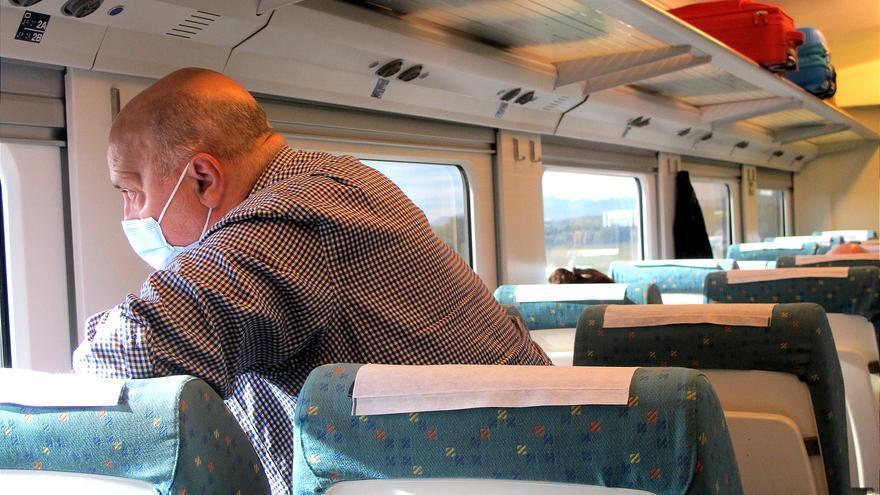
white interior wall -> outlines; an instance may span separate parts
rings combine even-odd
[[[67,126],[69,149],[70,204],[77,315],[79,319],[79,340],[83,338],[83,323],[89,316],[120,303],[128,293],[137,293],[150,269],[131,249],[121,229],[122,211],[122,197],[110,184],[106,155],[110,127],[112,122],[111,105],[111,88],[118,88],[121,106],[150,84],[150,80],[74,69],[69,69],[66,80]]]
[[[3,201],[4,225],[7,230],[4,247],[7,258],[7,279],[11,332],[12,366],[43,371],[63,372],[70,370],[70,328],[64,231],[61,150],[56,146],[2,143],[0,147],[0,182],[3,188]]]
[[[500,284],[535,284],[546,283],[545,269],[546,261],[543,215],[543,194],[542,187],[543,165],[540,148],[541,141],[539,136],[500,131],[498,137],[495,170],[496,220],[498,251],[498,276]]]
[[[816,230],[855,229],[880,229],[880,143],[867,143],[861,147],[823,155],[808,163],[800,173],[794,175],[794,210],[796,235],[807,235]],[[849,108],[850,113],[872,129],[880,130],[880,106]]]

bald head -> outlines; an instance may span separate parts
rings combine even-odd
[[[118,115],[111,128],[109,153],[111,160],[126,160],[125,156],[135,152],[161,177],[165,177],[196,153],[205,152],[231,165],[237,162],[249,162],[246,158],[272,134],[264,111],[245,88],[225,75],[205,69],[186,68],[172,73],[152,85],[129,102]]]

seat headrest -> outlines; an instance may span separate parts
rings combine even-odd
[[[658,322],[610,328],[606,319],[617,311],[631,312],[629,307],[593,306],[584,312],[577,329],[573,359],[574,365],[601,366],[687,366],[706,369],[753,370],[785,372],[795,375],[808,386],[813,404],[828,481],[832,493],[848,493],[850,487],[844,388],[840,364],[828,321],[823,308],[816,304],[802,303],[796,304],[757,305],[760,315],[769,306],[773,308],[769,323],[765,328],[723,323],[690,323],[689,309],[678,306],[667,306],[669,314],[681,310],[683,323]],[[717,307],[735,308],[741,313],[748,304],[710,304],[701,306],[707,311]],[[727,275],[723,272],[708,275],[708,281]]]
[[[880,313],[880,268],[868,266],[859,267],[787,268],[752,272],[748,271],[717,273],[707,276],[706,290],[704,294],[709,302],[724,303],[787,303],[806,302],[820,304],[826,312],[862,315],[870,320],[875,319]]]
[[[867,265],[874,266],[880,266],[880,253],[855,253],[851,254],[802,255],[794,256],[792,261],[789,256],[780,258],[778,265],[780,267],[803,266],[863,266]]]
[[[221,399],[204,381],[188,376],[170,377],[126,381],[121,399],[117,405],[97,407],[39,407],[0,405],[0,424],[7,440],[0,449],[0,469],[38,470],[109,475],[152,483],[157,493],[198,493],[205,483],[243,493],[266,494],[270,492],[268,481],[251,443]]]
[[[540,285],[502,285],[494,292],[494,296],[499,303],[515,310],[529,330],[575,327],[580,316],[585,307],[596,304],[662,304],[662,298],[658,288],[652,284],[564,284],[560,285],[542,284]],[[545,299],[544,301],[526,302],[522,299],[528,300]],[[625,289],[621,295],[620,287]],[[585,297],[589,299],[579,299]]]
[[[703,285],[706,274],[712,272],[735,268],[735,261],[731,260],[653,260],[649,261],[612,261],[610,272],[615,282],[624,283],[652,283],[657,285],[661,293],[702,293]]]
[[[637,369],[630,381],[625,405],[565,405],[530,407],[490,407],[469,409],[352,416],[352,391],[362,366],[357,364],[326,365],[312,371],[301,390],[295,412],[294,487],[296,495],[322,493],[336,482],[373,479],[414,479],[437,478],[488,479],[559,482],[586,485],[623,486],[663,495],[711,493],[734,494],[742,490],[720,404],[706,378],[698,372],[681,368]],[[425,395],[436,392],[430,383],[423,383]],[[575,373],[572,367],[559,367],[560,373]],[[469,376],[476,379],[484,373],[476,371]]]

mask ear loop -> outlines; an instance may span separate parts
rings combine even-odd
[[[213,210],[213,208],[209,208],[209,211],[203,227],[203,229],[199,238],[200,239],[204,236],[208,228],[209,223]]]
[[[157,223],[161,223],[162,220],[173,199],[180,187],[186,175],[188,168],[191,163],[191,161],[186,164],[168,200],[162,210],[158,219]]]

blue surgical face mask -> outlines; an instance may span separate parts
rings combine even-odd
[[[186,175],[190,162],[184,168],[169,198],[161,211],[158,221],[151,217],[143,219],[123,220],[122,227],[131,246],[140,257],[156,270],[164,269],[176,256],[197,246],[198,240],[187,246],[172,246],[167,242],[161,229],[160,225],[173,199],[180,187]],[[212,211],[210,207],[199,240],[205,234]]]

